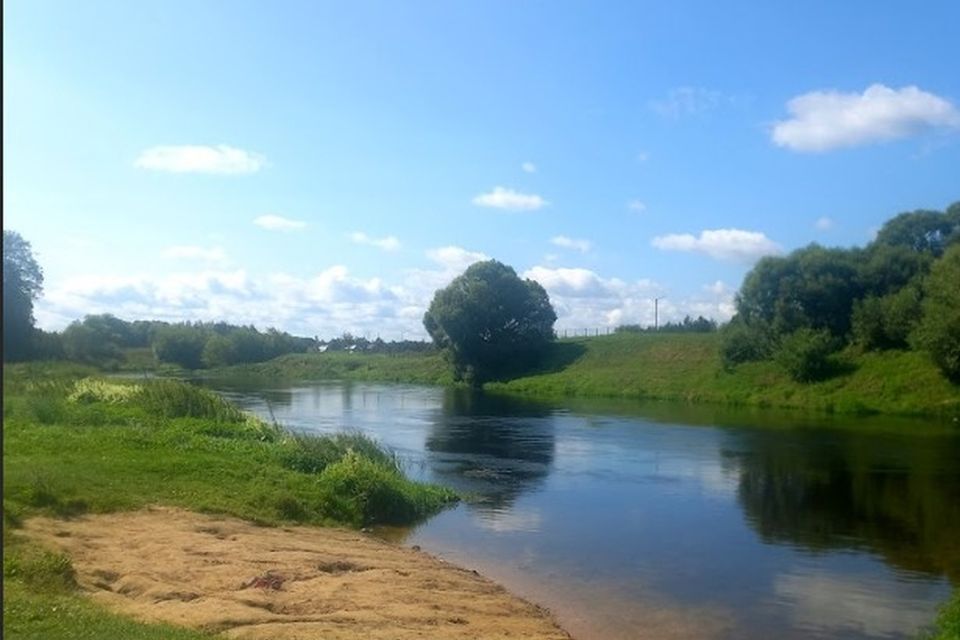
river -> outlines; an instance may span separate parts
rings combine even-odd
[[[486,574],[512,591],[546,607],[579,640],[654,638],[844,638],[910,638],[934,617],[937,605],[960,580],[960,429],[956,425],[881,417],[841,418],[606,400],[541,402],[432,387],[362,383],[320,383],[252,387],[218,382],[213,386],[242,407],[297,431],[329,433],[347,429],[368,433],[397,452],[410,476],[453,487],[467,498],[460,504],[410,529],[378,529],[377,534]]]

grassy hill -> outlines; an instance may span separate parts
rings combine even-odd
[[[719,334],[668,334],[620,334],[558,341],[537,373],[486,385],[487,390],[545,397],[620,397],[764,407],[793,408],[841,413],[876,413],[954,416],[960,414],[960,388],[948,382],[923,353],[903,351],[861,353],[851,348],[836,356],[836,375],[818,383],[795,383],[773,362],[747,363],[725,372],[719,358]],[[336,379],[441,384],[453,384],[451,373],[438,353],[395,355],[340,353],[287,355],[269,362],[218,370],[216,375],[247,375],[294,379]]]
[[[546,371],[487,386],[491,389],[543,396],[612,396],[804,409],[843,413],[956,414],[960,411],[960,388],[948,382],[923,353],[894,351],[861,354],[851,349],[837,356],[836,375],[818,383],[797,383],[772,362],[746,363],[726,372],[720,363],[718,334],[616,334],[611,336],[559,342]]]

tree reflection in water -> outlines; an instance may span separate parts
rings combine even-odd
[[[466,495],[467,503],[480,510],[502,510],[510,507],[521,493],[537,489],[548,475],[554,458],[555,438],[550,407],[538,403],[464,390],[450,390],[445,394],[442,408],[427,434],[426,446],[430,468],[446,484]]]
[[[809,550],[861,549],[876,553],[897,568],[948,577],[956,586],[960,581],[960,445],[956,437],[931,435],[919,441],[914,437],[846,431],[808,432],[744,430],[729,434],[731,446],[723,450],[728,462],[739,470],[738,498],[748,521],[764,542],[798,545]]]

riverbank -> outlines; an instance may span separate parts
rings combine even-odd
[[[850,348],[835,357],[835,375],[816,383],[796,383],[773,362],[746,363],[728,371],[721,365],[719,334],[624,334],[557,341],[537,373],[485,385],[486,390],[546,398],[567,397],[615,397],[739,406],[793,409],[844,414],[876,414],[938,416],[950,417],[960,415],[960,387],[950,384],[922,352],[896,351],[862,353]],[[292,354],[264,363],[233,367],[209,372],[215,376],[245,376],[305,380],[332,379],[437,384],[454,384],[440,353],[398,355],[341,353]]]
[[[388,451],[363,435],[295,436],[243,413],[214,393],[174,380],[135,381],[97,378],[90,369],[68,364],[31,364],[4,367],[4,621],[22,637],[54,638],[95,637],[194,637],[162,628],[141,628],[96,607],[76,595],[74,568],[68,558],[37,547],[23,536],[25,524],[38,517],[70,520],[95,515],[134,511],[157,505],[242,518],[259,526],[411,524],[456,502],[457,495],[442,487],[412,482],[403,475],[400,462]]]
[[[90,516],[69,520],[37,518],[25,522],[22,533],[35,543],[71,558],[78,587],[105,610],[150,624],[167,624],[244,639],[334,637],[342,639],[469,638],[518,638],[532,640],[561,640],[569,638],[544,610],[517,598],[475,572],[453,566],[414,549],[389,544],[362,533],[342,529],[293,526],[265,528],[235,518],[205,515],[172,508],[152,508],[133,512]]]

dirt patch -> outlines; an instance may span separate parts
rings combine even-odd
[[[60,520],[37,518],[24,523],[25,532],[49,548],[63,551],[71,556],[81,587],[109,609],[147,621],[159,621],[216,631],[240,639],[276,639],[322,638],[326,640],[436,638],[569,640],[544,610],[518,598],[472,571],[458,568],[419,551],[400,547],[351,531],[310,527],[264,528],[233,518],[208,516],[170,508],[152,508],[143,511]]]

